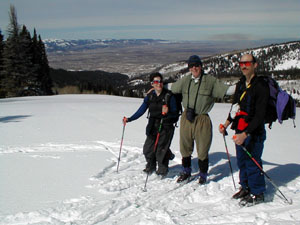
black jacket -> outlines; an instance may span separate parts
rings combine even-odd
[[[237,133],[245,131],[248,134],[257,135],[261,134],[264,129],[265,120],[264,122],[269,96],[269,88],[267,83],[262,79],[256,76],[252,78],[250,83],[251,87],[247,88],[245,83],[246,79],[244,75],[237,84],[236,89],[234,96],[233,104],[239,103],[240,107],[240,110],[247,113],[249,115],[244,116],[245,120],[248,124],[247,128],[241,131],[237,129],[238,117],[232,120],[229,113],[228,120],[232,122],[232,129],[236,130]],[[245,92],[244,97],[240,99],[244,92]]]

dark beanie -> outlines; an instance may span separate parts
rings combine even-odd
[[[195,55],[191,55],[193,56],[190,56],[188,60],[188,64],[190,64],[199,63],[201,66],[202,68],[202,62],[199,56]]]

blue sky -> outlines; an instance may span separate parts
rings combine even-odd
[[[34,27],[43,38],[61,38],[72,39],[95,38],[99,39],[112,38],[148,38],[172,40],[242,40],[279,39],[300,39],[300,0],[251,0],[247,1],[239,0],[9,0],[0,0],[0,29],[5,33],[9,20],[8,12],[11,3],[16,7],[19,25],[25,24],[31,31]]]

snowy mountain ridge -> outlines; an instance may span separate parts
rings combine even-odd
[[[203,67],[206,74],[211,74],[222,79],[225,82],[230,84],[236,82],[241,74],[238,62],[242,54],[251,53],[257,58],[258,64],[258,74],[272,74],[279,83],[283,89],[292,94],[295,99],[300,99],[300,80],[299,71],[294,71],[300,68],[300,41],[284,43],[257,48],[236,51],[203,58]],[[189,74],[186,61],[178,62],[167,64],[157,69],[157,71],[163,74],[166,79],[174,81],[188,74]],[[148,81],[148,75],[143,75],[131,79],[130,83],[132,86],[146,84]]]
[[[239,73],[239,68],[238,61],[241,56],[246,53],[252,53],[257,59],[259,63],[258,71],[275,71],[286,70],[295,68],[300,69],[300,41],[286,43],[273,45],[257,48],[237,51],[203,58],[203,64],[205,73],[209,74],[213,74],[217,76],[225,74],[232,74]],[[187,63],[183,61],[166,65],[165,65],[159,69],[159,72],[166,75],[172,75],[183,76],[188,73],[187,67]]]
[[[120,47],[121,46],[139,45],[144,44],[142,45],[148,44],[150,45],[154,43],[169,43],[170,41],[163,40],[145,39],[76,39],[72,40],[62,39],[45,39],[43,41],[45,45],[47,52],[60,52],[71,51],[86,50],[98,48],[104,48],[110,46]]]

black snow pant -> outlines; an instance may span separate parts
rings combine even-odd
[[[153,133],[147,136],[146,140],[143,147],[143,153],[145,157],[147,164],[146,163],[146,168],[156,169],[156,162],[158,166],[158,171],[163,173],[168,171],[169,158],[172,154],[169,148],[171,148],[170,147],[174,132],[174,124],[166,125],[163,124],[159,137],[156,149],[154,149],[155,147],[155,143],[157,136],[157,131],[155,136],[154,133]]]

